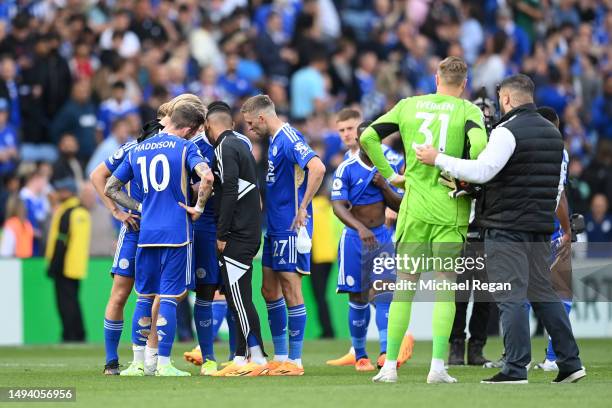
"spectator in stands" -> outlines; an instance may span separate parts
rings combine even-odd
[[[273,11],[268,14],[266,22],[265,29],[260,31],[256,40],[255,45],[257,56],[268,76],[277,81],[288,83],[290,66],[297,63],[297,56],[293,50],[287,46],[288,40],[283,29],[281,16],[277,12]]]
[[[8,102],[8,111],[9,115],[7,123],[15,129],[19,129],[21,122],[19,87],[17,76],[17,70],[15,62],[13,58],[7,55],[0,58],[0,98],[2,98]]]
[[[78,159],[79,143],[75,136],[69,132],[62,135],[58,144],[59,158],[53,166],[53,179],[68,178],[73,179],[77,187],[77,191],[80,191],[80,188],[84,180],[84,175],[82,162]]]
[[[303,68],[294,73],[291,79],[291,115],[294,120],[304,120],[309,116],[316,112],[322,112],[327,106],[327,97],[324,74],[327,68],[327,55],[319,50],[312,50],[309,65]]]
[[[140,51],[141,45],[138,37],[134,32],[129,31],[130,23],[130,11],[126,9],[119,9],[114,14],[111,21],[110,27],[103,31],[100,37],[100,48],[107,50],[112,49],[115,41],[119,42],[118,54],[124,58],[128,58],[135,57]]]
[[[46,66],[45,62],[49,53],[49,42],[47,34],[40,34],[35,37],[32,54],[27,60],[26,64],[22,66],[21,75],[22,81],[20,89],[21,112],[22,116],[21,138],[21,159],[26,162],[36,162],[41,161],[54,162],[57,158],[57,152],[49,133],[49,124],[51,119],[48,115],[46,108],[44,82]]]
[[[101,163],[116,152],[118,148],[128,141],[131,137],[129,125],[126,119],[118,118],[113,122],[110,136],[98,145],[87,165],[86,170],[86,174],[89,174]]]
[[[9,114],[9,105],[6,99],[0,97],[0,178],[11,173],[15,170],[18,157],[17,135],[15,130],[12,126],[8,124]]]
[[[88,160],[95,149],[96,139],[95,135],[97,122],[96,117],[96,109],[91,99],[91,93],[90,82],[86,80],[80,80],[73,85],[71,98],[62,108],[54,119],[51,125],[51,136],[53,141],[57,144],[64,133],[71,133],[76,137],[79,147],[78,158],[84,162]]]
[[[48,265],[47,271],[50,278],[54,280],[56,300],[62,324],[62,342],[85,342],[85,332],[79,298],[79,291],[80,281],[86,277],[88,267],[91,232],[91,220],[88,210],[83,207],[77,193],[77,185],[74,179],[66,178],[54,180],[53,185],[60,203],[53,216],[49,233],[45,255]]]
[[[6,207],[6,219],[3,226],[2,235],[0,242],[0,257],[30,258],[33,254],[33,244],[34,234],[32,225],[27,219],[25,207],[18,194],[14,194],[9,197]]]
[[[592,125],[593,127],[601,137],[612,141],[612,72],[606,75],[603,91],[603,94],[594,101],[592,113]]]
[[[609,257],[612,253],[612,246],[609,244],[612,243],[612,216],[608,214],[609,204],[607,197],[603,194],[597,194],[593,196],[591,203],[591,212],[585,217],[586,225],[586,230],[588,243],[588,257]]]
[[[122,81],[118,81],[112,84],[111,97],[103,102],[102,103],[98,112],[98,128],[102,133],[104,140],[110,135],[112,123],[118,119],[127,117],[130,114],[139,111],[136,105],[126,97],[126,84]]]
[[[43,91],[43,101],[45,112],[48,118],[53,118],[70,97],[70,91],[72,84],[72,78],[67,60],[60,54],[61,39],[58,34],[52,33],[48,37],[48,45],[49,49],[48,53],[44,59],[38,62],[44,64],[42,81]]]
[[[49,191],[49,180],[40,165],[34,171],[27,175],[24,187],[19,192],[19,196],[24,205],[27,218],[33,229],[33,256],[40,256],[44,253],[42,244],[44,236],[45,224],[51,212],[51,206],[47,195]]]
[[[489,97],[495,99],[495,92],[496,86],[507,76],[509,58],[512,53],[513,41],[503,31],[499,31],[489,38],[488,37],[486,48],[486,55],[479,60],[474,67],[472,75],[473,81],[472,85],[473,89],[479,89],[484,86]]]

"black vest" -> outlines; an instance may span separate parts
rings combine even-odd
[[[510,111],[502,118],[498,126],[508,129],[514,136],[516,143],[515,150],[504,168],[489,182],[483,188],[483,193],[477,203],[477,222],[480,227],[504,229],[546,234],[552,233],[554,229],[554,220],[563,152],[563,142],[561,134],[555,126],[536,112],[536,107],[532,104],[525,104]]]

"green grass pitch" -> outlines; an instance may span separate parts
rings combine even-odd
[[[609,339],[595,340],[585,339],[579,341],[582,357],[588,373],[587,378],[578,384],[558,385],[549,384],[555,373],[530,372],[529,385],[490,385],[478,384],[481,379],[494,374],[496,370],[477,367],[450,368],[450,373],[459,380],[459,384],[425,385],[431,350],[431,342],[416,342],[414,358],[399,370],[400,379],[397,384],[372,384],[371,379],[373,373],[358,373],[351,367],[327,367],[324,361],[341,355],[350,347],[347,341],[310,341],[305,344],[304,357],[306,373],[303,377],[283,378],[262,377],[256,378],[206,378],[195,376],[188,378],[134,378],[106,377],[101,374],[104,351],[102,345],[0,347],[0,387],[76,387],[77,403],[46,403],[42,406],[127,407],[167,406],[172,407],[366,407],[422,407],[435,408],[482,407],[576,407],[581,408],[610,407],[612,394],[612,344]],[[176,344],[173,353],[177,367],[197,373],[197,369],[178,357],[192,345]],[[486,346],[486,355],[490,358],[500,356],[501,342],[496,337]],[[540,359],[545,345],[542,338],[533,339],[534,358]],[[127,364],[131,355],[130,346],[122,344],[121,353],[122,364]],[[219,343],[216,350],[218,358],[228,353],[225,345]],[[32,406],[38,403],[0,403],[5,406]],[[374,354],[378,344],[371,343],[367,347]]]

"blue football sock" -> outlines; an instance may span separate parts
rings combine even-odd
[[[237,336],[236,335],[236,326],[234,317],[229,308],[227,308],[226,317],[228,327],[228,331],[229,339],[228,338],[229,346],[229,356],[228,361],[232,361],[235,357]]]
[[[228,306],[226,300],[214,300],[212,303],[212,312],[213,334],[213,339],[217,337],[219,329],[228,312]]]
[[[268,319],[274,347],[274,352],[275,356],[288,356],[287,333],[287,327],[288,323],[286,303],[284,298],[282,296],[280,299],[270,302],[266,302],[266,304],[268,315]]]
[[[289,349],[288,358],[291,360],[297,360],[301,359],[302,353],[304,334],[307,317],[305,305],[301,304],[296,306],[288,307],[288,319],[289,341]],[[275,352],[276,354],[276,347]]]
[[[546,351],[546,359],[550,361],[556,361],[556,355],[553,349],[552,342],[549,336],[549,340],[548,345]],[[563,304],[567,314],[569,315],[572,305],[572,301],[570,300],[563,300]]]
[[[370,313],[370,307],[369,303],[364,304],[349,302],[349,311],[348,315],[349,325],[349,330],[353,347],[355,351],[355,356],[357,360],[367,357],[366,346],[366,339]]]
[[[157,322],[157,329],[159,340],[159,349],[158,354],[162,357],[170,357],[172,348],[176,333],[177,323],[177,301],[172,298],[162,298],[160,301],[159,314]]]
[[[379,335],[380,353],[386,353],[387,345],[387,337],[388,317],[390,305],[390,302],[386,302],[382,301],[378,301],[374,304],[376,308],[375,313],[376,324],[378,329]]]
[[[194,318],[198,339],[203,359],[215,360],[213,343],[214,341],[213,312],[213,303],[209,301],[203,300],[196,297],[194,308]]]
[[[118,361],[118,347],[123,328],[123,320],[111,320],[104,318],[104,334],[106,357],[106,362],[107,364],[112,361]]]
[[[145,346],[151,327],[151,313],[153,302],[153,298],[145,297],[138,297],[134,311],[132,323],[132,343],[139,346]]]

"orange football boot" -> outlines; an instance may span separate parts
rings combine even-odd
[[[376,369],[375,368],[372,364],[369,358],[361,358],[355,363],[355,367],[356,371],[373,371]]]
[[[201,366],[203,363],[203,358],[199,346],[196,347],[190,351],[184,352],[184,359],[189,362],[197,366]]]
[[[273,376],[300,376],[304,374],[304,371],[303,367],[300,367],[294,363],[287,361],[281,364],[278,368],[269,372],[268,375]]]

